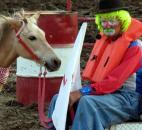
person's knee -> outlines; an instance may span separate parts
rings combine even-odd
[[[48,117],[50,117],[50,119],[54,110],[55,105],[58,95],[57,93],[56,95],[54,95],[49,105],[48,110]]]
[[[56,94],[52,97],[52,101],[56,101],[58,96],[58,94]]]
[[[51,105],[55,104],[56,100],[57,100],[58,94],[55,94],[52,98],[50,102],[50,106]]]
[[[101,104],[97,96],[87,95],[86,96],[82,96],[80,99],[79,104],[78,102],[78,107],[81,107],[81,109],[91,109],[91,108],[96,109],[99,107],[101,107],[99,106],[104,104]],[[87,107],[88,108],[86,108],[86,107]]]
[[[85,107],[88,103],[89,105],[90,100],[90,96],[85,95],[87,96],[82,96],[79,101],[79,104],[78,105],[82,107],[85,105]]]

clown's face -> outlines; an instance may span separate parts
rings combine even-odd
[[[118,37],[116,36],[120,35],[121,31],[121,25],[119,20],[115,19],[110,19],[112,20],[108,19],[110,20],[106,19],[101,19],[101,27],[102,25],[104,35],[106,35],[108,37]]]

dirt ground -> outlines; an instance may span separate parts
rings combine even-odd
[[[1,94],[0,92],[0,130],[43,130],[43,129],[40,125],[38,118],[37,105],[33,104],[29,106],[24,106],[21,104],[16,102],[16,95],[15,88],[16,84],[15,65],[14,63],[13,66],[11,68],[11,73],[8,80],[7,85],[6,83],[5,88]]]

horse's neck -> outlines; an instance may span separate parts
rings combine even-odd
[[[4,41],[3,39],[1,44],[0,42],[0,67],[9,67],[12,63],[17,58],[16,49],[15,51],[16,45],[15,41],[16,42],[15,38],[12,38],[12,36],[7,36],[7,37]]]

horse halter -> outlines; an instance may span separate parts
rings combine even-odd
[[[39,59],[39,57],[38,56],[34,54],[33,50],[21,39],[20,34],[23,30],[24,29],[26,24],[24,23],[26,22],[22,21],[22,25],[18,31],[16,33],[16,37],[17,37],[19,42],[27,51],[32,57],[32,59],[38,61]]]

